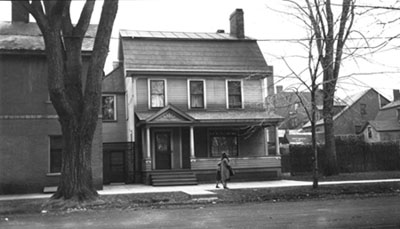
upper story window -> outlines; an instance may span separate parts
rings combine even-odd
[[[363,103],[361,103],[360,106],[360,111],[361,115],[366,115],[367,113],[367,109],[366,111],[367,105]]]
[[[164,107],[166,102],[165,89],[165,80],[150,80],[150,108],[160,108]]]
[[[63,139],[62,141],[62,136],[51,136],[49,137],[50,141],[50,155],[49,162],[50,160],[49,167],[49,172],[52,173],[60,173],[61,171],[62,145]]]
[[[242,93],[242,81],[238,80],[228,80],[227,83],[227,92],[228,106],[227,106],[229,109],[234,108],[243,108]]]
[[[103,121],[115,121],[117,120],[116,111],[116,96],[114,95],[103,95],[102,98],[102,117]]]
[[[397,113],[396,111],[397,115],[397,120],[400,121],[400,109],[397,109]]]
[[[204,81],[200,80],[190,80],[189,83],[189,108],[195,108],[193,109],[200,108],[205,108],[205,96],[204,85]]]

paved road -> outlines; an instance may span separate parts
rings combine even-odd
[[[0,216],[0,228],[117,228],[377,228],[400,228],[400,196],[394,197],[380,197],[363,199],[325,200],[273,203],[255,203],[228,205],[175,209],[118,210],[87,212],[79,212],[57,215],[18,215],[12,216],[5,220],[4,216]]]

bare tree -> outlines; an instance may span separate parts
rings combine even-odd
[[[334,17],[334,11],[332,7],[339,7],[337,4],[333,4],[330,0],[304,0],[305,6],[303,6],[296,1],[286,0],[295,6],[302,15],[298,16],[311,31],[311,41],[315,43],[312,45],[317,51],[317,55],[310,58],[313,58],[317,68],[321,68],[322,76],[323,108],[323,112],[325,135],[325,145],[326,161],[323,167],[325,175],[331,175],[338,174],[338,170],[336,154],[333,123],[334,109],[334,96],[339,75],[343,53],[343,49],[351,31],[355,16],[354,9],[354,0],[343,0],[340,5],[340,16],[337,18]],[[310,68],[310,74],[312,81],[311,92],[314,90],[315,82],[312,75],[318,74],[315,68]]]
[[[352,27],[354,19],[354,0],[343,0],[341,14],[339,21],[338,30],[335,34],[335,21],[332,9],[332,5],[330,0],[328,0],[323,4],[320,2],[314,1],[314,5],[310,4],[310,1],[306,0],[309,16],[316,40],[316,44],[323,71],[323,90],[324,96],[323,105],[323,109],[325,136],[325,150],[327,162],[324,166],[324,175],[333,175],[339,173],[337,162],[333,123],[333,116],[334,96],[341,65],[343,49]]]
[[[76,25],[72,23],[70,14],[71,0],[59,0],[47,1],[12,0],[28,11],[35,19],[42,33],[45,45],[45,53],[48,65],[48,87],[51,101],[59,117],[64,144],[63,145],[61,177],[57,192],[53,195],[53,199],[60,199],[77,201],[94,200],[98,194],[93,184],[91,162],[91,148],[99,114],[101,95],[101,85],[104,65],[106,60],[113,25],[118,7],[118,0],[104,0],[102,11],[87,72],[83,69],[82,52],[82,44],[90,23],[95,1],[90,0],[86,1]],[[82,79],[86,79],[84,84]]]

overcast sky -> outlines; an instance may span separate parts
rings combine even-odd
[[[109,72],[112,68],[112,62],[117,59],[118,31],[123,29],[159,31],[215,32],[220,28],[229,33],[229,15],[237,8],[242,8],[244,12],[245,28],[246,35],[259,40],[260,47],[268,64],[274,66],[275,82],[287,88],[296,87],[299,83],[295,80],[282,80],[282,76],[290,75],[290,71],[282,59],[287,61],[292,69],[299,73],[305,66],[305,50],[297,43],[296,39],[304,38],[307,34],[302,23],[289,14],[294,11],[281,0],[120,0],[120,5],[114,28],[109,57],[104,71]],[[362,58],[347,58],[343,63],[341,75],[359,74],[361,75],[341,79],[339,83],[338,95],[342,97],[363,90],[373,87],[390,99],[392,98],[392,89],[400,89],[400,61],[395,57],[400,56],[400,50],[394,49],[395,41],[392,46],[387,46],[378,54],[365,54],[366,50],[360,50]],[[391,29],[390,25],[382,29],[383,26],[376,22],[376,18],[381,18],[385,14],[377,11],[374,15],[359,17],[354,26],[358,32],[362,32],[367,37],[376,37],[391,36],[400,30]],[[10,21],[10,2],[0,1],[0,21]],[[396,0],[364,0],[367,4],[388,5],[392,4]],[[98,1],[96,10],[91,22],[97,24],[102,3]],[[82,1],[75,1],[72,14],[80,12]],[[353,42],[350,46],[359,46],[361,42]],[[380,40],[375,38],[371,43],[378,44]],[[354,37],[362,37],[355,33]],[[364,2],[359,0],[359,4]],[[364,42],[361,46],[366,46]]]

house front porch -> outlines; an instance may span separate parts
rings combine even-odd
[[[138,121],[137,128],[137,137],[136,141],[139,146],[137,158],[142,162],[138,166],[138,180],[146,184],[153,184],[154,177],[164,174],[170,178],[174,176],[178,177],[187,175],[186,179],[193,174],[197,183],[215,182],[215,172],[222,153],[227,153],[230,158],[230,162],[236,173],[234,179],[244,181],[268,180],[279,179],[281,174],[281,167],[278,136],[276,133],[278,120],[270,117],[266,113],[248,112],[239,111],[231,112],[209,112],[197,113],[183,112],[173,106],[169,106],[153,114],[147,113],[136,113]]]

